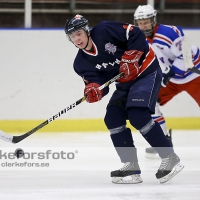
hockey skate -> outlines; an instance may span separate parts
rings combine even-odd
[[[156,178],[160,180],[160,183],[164,183],[171,179],[172,178],[181,171],[184,167],[184,166],[180,164],[180,160],[178,156],[174,153],[172,153],[172,154],[165,158],[163,158],[160,166],[157,173],[156,174]]]
[[[123,167],[118,170],[114,171],[111,172],[112,182],[118,184],[134,184],[143,182],[143,181],[140,175],[141,173],[140,167],[139,166],[137,162],[126,162]]]
[[[160,158],[158,154],[153,147],[148,147],[150,148],[146,148],[145,151],[145,157],[151,159],[156,159]],[[172,129],[169,130],[169,135],[166,135],[167,138],[172,146],[173,146],[172,139]]]

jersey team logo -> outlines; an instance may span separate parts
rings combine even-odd
[[[115,51],[116,53],[117,47],[118,46],[113,46],[115,45],[110,43],[110,42],[106,44],[105,45],[105,51],[108,51],[110,55],[111,52],[114,56]]]

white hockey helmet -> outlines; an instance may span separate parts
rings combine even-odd
[[[137,20],[144,19],[146,19],[150,18],[152,23],[152,28],[153,29],[149,30],[144,31],[144,32],[146,36],[150,36],[152,34],[154,26],[156,25],[156,18],[157,12],[152,6],[148,4],[149,5],[139,5],[136,10],[133,16],[134,16],[134,23],[137,27],[138,25]]]

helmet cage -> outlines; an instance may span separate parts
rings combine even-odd
[[[153,9],[153,7],[149,5],[145,5],[143,6],[138,6],[138,7],[135,12],[133,16],[134,16],[134,22],[135,26],[138,26],[138,20],[146,19],[150,19],[151,21],[152,28],[147,30],[143,30],[144,34],[147,36],[151,36],[153,32],[153,29],[156,24],[156,17],[157,11]]]
[[[156,23],[154,17],[150,18],[152,28],[151,29],[143,30],[142,31],[144,32],[145,36],[151,36],[153,33],[154,25],[155,27]],[[136,26],[138,26],[138,20],[134,20],[135,27]]]

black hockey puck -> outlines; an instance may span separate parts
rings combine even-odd
[[[24,154],[24,153],[23,149],[19,148],[15,150],[15,153],[14,153],[17,158],[21,158]]]

